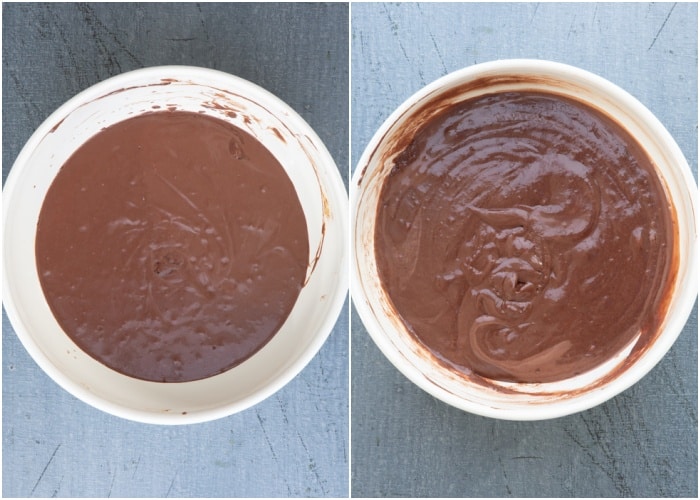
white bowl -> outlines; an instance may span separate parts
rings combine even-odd
[[[244,410],[276,392],[300,372],[318,351],[330,333],[337,319],[347,292],[347,195],[336,165],[320,139],[302,118],[278,98],[250,82],[222,72],[195,67],[163,66],[133,71],[106,80],[84,91],[63,105],[39,127],[21,151],[7,179],[4,190],[3,291],[7,314],[19,338],[32,357],[47,374],[70,393],[99,409],[131,420],[161,424],[176,424],[206,421]],[[227,121],[252,134],[274,154],[292,180],[306,216],[310,252],[307,280],[288,319],[272,340],[252,357],[224,373],[202,380],[183,383],[155,383],[128,377],[108,368],[80,350],[62,330],[54,318],[43,295],[36,268],[34,244],[38,217],[46,192],[60,167],[79,146],[103,128],[138,114],[154,111],[157,107],[204,113]]]
[[[351,235],[353,243],[351,259],[351,292],[354,303],[369,333],[382,352],[407,378],[432,395],[457,408],[483,416],[513,420],[535,420],[553,418],[581,411],[602,403],[634,384],[653,368],[669,349],[685,325],[697,295],[698,249],[697,190],[689,167],[680,149],[660,122],[639,102],[625,91],[596,75],[568,65],[538,60],[502,60],[472,66],[452,73],[426,86],[403,103],[384,123],[371,140],[360,159],[351,184]],[[447,106],[481,94],[505,90],[536,90],[568,96],[603,110],[629,131],[646,150],[656,165],[675,207],[678,225],[679,266],[668,311],[660,332],[643,354],[631,363],[623,363],[633,344],[602,365],[577,377],[553,383],[531,384],[495,382],[489,385],[479,384],[439,363],[433,354],[409,334],[384,291],[377,273],[374,251],[374,227],[379,193],[385,176],[392,169],[392,160],[401,149],[401,141],[413,136],[418,126]]]

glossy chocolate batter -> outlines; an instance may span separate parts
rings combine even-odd
[[[671,207],[654,168],[644,151],[622,128],[601,113],[565,97],[531,92],[489,94],[453,106],[424,123],[396,160],[382,187],[376,218],[375,251],[380,278],[391,301],[410,332],[441,360],[462,372],[483,379],[532,383],[558,381],[591,369],[612,357],[641,333],[641,341],[655,334],[663,318],[673,273],[674,224]]]
[[[222,120],[196,113],[166,110],[143,115],[109,126],[81,146],[61,168],[47,194],[39,218],[36,241],[36,262],[45,297],[61,327],[84,351],[111,368],[129,376],[152,381],[173,382],[190,381],[216,375],[242,362],[266,344],[286,320],[302,287],[310,258],[305,217],[291,180],[271,153],[249,134]]]

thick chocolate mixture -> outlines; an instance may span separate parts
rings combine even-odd
[[[383,185],[376,218],[375,251],[381,282],[409,331],[442,361],[465,373],[488,379],[533,383],[555,381],[588,371],[611,357],[641,333],[641,341],[656,333],[665,312],[667,294],[673,277],[674,224],[670,205],[655,170],[643,150],[621,127],[597,111],[567,98],[537,93],[498,93],[461,102],[427,121],[397,158]]]
[[[273,155],[254,137],[221,120],[195,113],[174,111],[145,114],[116,124],[100,132],[75,152],[60,170],[48,192],[40,214],[36,242],[37,267],[45,296],[61,327],[85,352],[117,371],[140,379],[168,382],[190,381],[218,374],[242,362],[269,341],[287,318],[303,285],[309,259],[308,237],[304,213],[291,181]]]

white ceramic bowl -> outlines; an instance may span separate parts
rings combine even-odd
[[[472,66],[452,73],[426,86],[407,100],[387,119],[374,136],[361,157],[351,184],[351,236],[353,244],[351,259],[351,291],[354,303],[370,335],[387,358],[408,378],[427,392],[453,406],[483,416],[514,420],[535,420],[553,418],[585,410],[609,399],[632,385],[653,368],[669,349],[685,325],[697,295],[698,251],[697,189],[689,167],[680,149],[658,119],[631,95],[603,78],[571,66],[540,60],[502,60]],[[554,383],[538,384],[493,383],[491,387],[474,382],[439,363],[431,353],[411,336],[397,315],[378,278],[374,254],[374,224],[379,194],[384,177],[392,167],[392,160],[400,150],[400,140],[412,137],[419,125],[446,106],[482,94],[504,90],[537,90],[571,97],[603,110],[626,128],[646,150],[658,168],[676,210],[679,235],[679,267],[668,312],[660,332],[650,346],[632,363],[622,363],[634,345],[629,346],[605,364],[577,377]]]
[[[60,385],[75,396],[104,411],[132,420],[161,424],[176,424],[206,421],[244,410],[276,392],[302,370],[321,347],[335,325],[347,292],[347,195],[336,165],[320,139],[302,118],[278,98],[254,84],[226,73],[196,67],[164,66],[133,71],[106,80],[84,91],[63,105],[39,127],[21,151],[7,179],[4,190],[3,297],[8,316],[23,345],[43,370]],[[56,173],[73,151],[102,128],[138,114],[153,111],[155,106],[205,113],[227,121],[249,132],[266,146],[279,160],[294,184],[307,220],[310,253],[307,280],[288,319],[268,344],[248,360],[226,372],[204,380],[182,383],[157,383],[134,379],[111,370],[80,350],[62,330],[54,318],[43,295],[36,268],[34,245],[38,216],[45,195]]]

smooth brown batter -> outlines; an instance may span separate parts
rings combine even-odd
[[[598,111],[561,96],[531,92],[489,94],[457,104],[427,121],[397,158],[382,187],[375,228],[375,252],[380,278],[387,294],[410,332],[442,361],[466,374],[494,380],[535,383],[562,380],[591,369],[609,359],[641,333],[641,342],[656,333],[665,313],[666,299],[673,275],[674,224],[671,207],[654,168],[644,151],[622,128]]]
[[[143,115],[109,126],[82,145],[61,168],[47,194],[39,218],[36,241],[36,258],[39,276],[48,303],[61,327],[83,350],[112,369],[139,379],[167,382],[190,381],[216,375],[244,361],[269,341],[287,318],[303,285],[309,259],[306,219],[291,181],[277,160],[259,141],[231,124],[202,114],[167,110]]]

